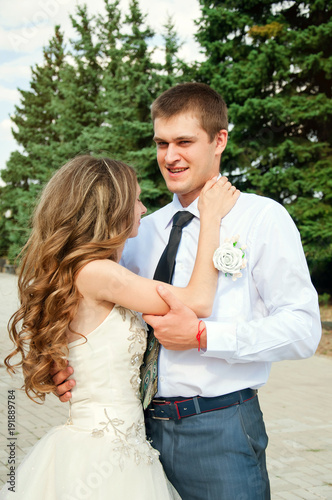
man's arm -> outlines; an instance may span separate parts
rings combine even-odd
[[[247,272],[251,273],[249,278],[260,296],[264,309],[263,314],[252,314],[253,319],[245,320],[244,311],[239,309],[239,318],[234,316],[234,322],[205,320],[207,331],[202,356],[223,359],[230,363],[271,362],[287,359],[299,359],[308,357],[315,353],[321,334],[321,327],[317,294],[311,282],[298,231],[285,209],[275,204],[269,207],[257,220],[256,231],[253,231]],[[197,331],[197,322],[186,308],[172,297],[172,308],[169,314],[162,317],[145,316],[145,320],[155,328],[155,335],[166,348],[176,350],[190,349],[198,346],[195,336]],[[222,318],[222,299],[219,312]],[[168,300],[166,295],[163,300]]]
[[[159,316],[144,314],[143,319],[154,328],[154,334],[159,341],[166,349],[175,350],[185,350],[199,347],[197,337],[198,329],[202,332],[200,338],[200,346],[202,349],[206,348],[206,333],[205,324],[202,320],[201,324],[195,313],[176,298],[169,290],[164,287],[157,287],[158,293],[170,308],[169,312],[163,316]]]

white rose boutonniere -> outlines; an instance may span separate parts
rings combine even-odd
[[[239,234],[229,239],[227,238],[221,246],[215,250],[213,257],[213,261],[215,268],[224,273],[227,278],[228,274],[232,276],[232,280],[234,281],[238,278],[242,277],[242,273],[240,271],[246,267],[247,262],[244,251],[247,245],[243,245],[237,249],[236,245],[238,244]]]

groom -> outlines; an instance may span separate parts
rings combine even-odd
[[[158,392],[146,411],[147,433],[160,453],[165,472],[184,500],[269,500],[270,492],[265,457],[267,437],[256,390],[266,383],[272,362],[309,357],[315,352],[321,333],[317,295],[311,283],[298,231],[285,209],[272,200],[251,194],[241,194],[237,204],[221,223],[220,240],[233,239],[234,248],[242,248],[247,265],[239,278],[220,272],[212,316],[201,324],[195,314],[164,290],[160,293],[170,307],[169,313],[162,317],[145,315],[144,319],[154,328],[155,335],[161,344],[158,363]],[[152,114],[158,164],[168,188],[174,195],[172,203],[143,219],[138,236],[127,242],[122,259],[123,265],[144,276],[152,278],[159,259],[168,240],[174,214],[184,208],[195,216],[184,229],[178,250],[172,284],[185,287],[189,280],[195,259],[199,229],[198,195],[206,180],[218,174],[221,157],[227,143],[227,108],[221,96],[203,83],[186,83],[170,88],[153,103]],[[68,368],[54,377],[62,401],[68,400],[73,381],[64,381],[73,369]],[[198,324],[201,334],[198,342]]]

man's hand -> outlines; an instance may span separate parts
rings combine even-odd
[[[74,370],[71,366],[68,366],[64,369],[59,371],[58,367],[53,364],[50,374],[52,377],[54,384],[58,387],[54,393],[59,398],[61,402],[65,402],[69,401],[72,396],[71,390],[76,384],[75,380],[71,379],[67,380],[69,376],[73,374]]]
[[[153,327],[155,336],[158,340],[166,349],[173,350],[186,350],[194,348],[198,348],[198,342],[196,338],[198,331],[199,320],[194,312],[180,301],[168,290],[164,286],[158,285],[157,290],[162,299],[169,305],[170,310],[165,316],[159,316],[143,314],[143,318],[147,323]],[[206,330],[201,334],[200,345],[202,348],[206,348]]]

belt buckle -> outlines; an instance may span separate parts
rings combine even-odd
[[[168,417],[162,417],[156,416],[152,414],[151,417],[152,419],[159,420],[169,420],[172,418]],[[149,409],[150,412],[154,412],[156,410],[152,408]]]

